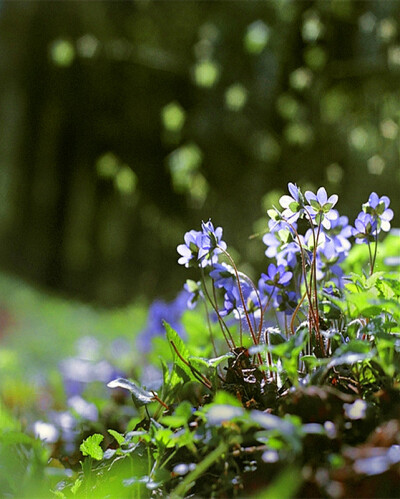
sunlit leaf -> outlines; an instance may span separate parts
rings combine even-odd
[[[109,429],[108,432],[110,435],[114,437],[117,442],[120,446],[124,444],[125,442],[125,438],[123,435],[116,431],[111,429]]]
[[[80,446],[80,450],[84,456],[89,456],[97,460],[102,460],[104,453],[100,445],[104,438],[104,436],[100,434],[93,434],[84,440]]]
[[[120,388],[125,389],[131,392],[134,401],[137,406],[140,406],[148,404],[154,401],[154,396],[152,393],[145,390],[141,388],[132,382],[124,378],[118,378],[111,381],[106,385],[110,388]]]

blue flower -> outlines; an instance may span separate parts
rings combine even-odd
[[[202,222],[202,232],[203,236],[202,239],[201,246],[198,257],[200,260],[207,256],[211,260],[212,256],[214,256],[220,253],[227,248],[226,242],[222,241],[222,236],[223,230],[220,226],[215,229],[210,219],[208,222]]]
[[[335,220],[338,216],[337,211],[332,209],[338,201],[338,197],[336,194],[332,195],[328,198],[327,193],[324,187],[320,187],[316,194],[310,191],[305,192],[305,197],[310,204],[306,208],[312,219],[315,225],[319,225],[321,222],[325,229],[330,229],[331,225],[331,220]]]
[[[239,290],[237,285],[227,290],[224,296],[224,307],[221,311],[221,316],[224,316],[234,312],[235,318],[240,319],[245,316],[242,300],[241,299]],[[252,290],[251,286],[246,282],[241,282],[241,288],[243,296],[246,303],[251,294]]]
[[[163,322],[166,321],[180,334],[184,336],[185,332],[181,322],[182,313],[187,309],[187,305],[189,294],[187,290],[182,290],[172,302],[168,303],[163,300],[155,300],[149,308],[148,317],[146,328],[137,336],[137,346],[140,351],[147,352],[151,349],[151,343],[154,336],[163,336],[165,332]]]
[[[377,220],[377,226],[378,234],[381,230],[387,232],[389,231],[391,226],[390,223],[394,215],[392,210],[388,208],[390,204],[390,199],[386,196],[379,197],[375,192],[372,192],[367,203],[363,204],[363,211],[369,214]]]
[[[341,288],[343,284],[342,280],[343,272],[339,264],[345,259],[347,253],[339,252],[331,240],[326,239],[326,241],[324,245],[318,247],[316,265],[316,275],[317,281],[328,277],[332,280],[337,283],[338,287]]]
[[[291,223],[297,221],[303,211],[304,205],[304,199],[302,194],[299,188],[293,183],[288,183],[288,189],[291,196],[285,195],[280,198],[279,202],[284,210],[282,213],[282,217]]]
[[[352,227],[348,223],[348,217],[337,214],[337,218],[331,221],[331,227],[326,233],[329,242],[334,246],[335,250],[339,253],[343,253],[347,254],[351,247],[351,242],[347,239],[352,236]]]
[[[193,266],[200,266],[204,268],[205,266],[214,264],[218,262],[218,254],[227,248],[226,243],[221,240],[222,236],[222,228],[220,227],[215,229],[210,220],[206,223],[202,222],[202,231],[191,230],[185,234],[184,238],[185,244],[178,245],[177,250],[181,256],[178,261],[178,263],[186,267]]]
[[[377,219],[369,214],[364,212],[360,212],[354,224],[355,226],[352,230],[352,235],[356,238],[355,241],[357,244],[368,243],[375,240],[377,236],[378,232],[378,226]]]
[[[203,293],[201,289],[201,285],[200,281],[196,282],[192,280],[187,280],[184,285],[184,289],[188,294],[186,304],[187,308],[191,310],[195,308],[197,304],[200,299],[204,299]]]
[[[233,288],[236,284],[236,278],[233,267],[225,263],[217,263],[213,265],[213,270],[209,273],[210,277],[214,280],[215,287],[220,288],[224,288],[225,290],[229,290]]]
[[[278,239],[278,236],[276,232],[271,232],[265,234],[262,239],[263,242],[267,247],[265,254],[268,258],[274,258],[278,254],[279,248],[283,242]]]
[[[300,248],[297,242],[293,241],[284,245],[279,253],[277,254],[276,259],[278,266],[290,267],[293,269],[298,262],[298,256],[300,253]]]
[[[291,315],[296,307],[298,302],[298,298],[296,292],[292,291],[281,290],[278,294],[276,298],[277,305],[277,309],[285,313],[285,315]]]
[[[283,265],[276,266],[275,264],[271,263],[268,267],[268,273],[266,274],[262,273],[261,276],[265,283],[269,286],[277,288],[281,288],[288,285],[292,279],[293,273],[289,271],[287,271]]]
[[[201,247],[203,234],[199,231],[191,230],[185,234],[184,237],[185,244],[178,245],[177,250],[181,257],[179,258],[178,263],[186,267],[193,266],[198,266],[198,258],[200,247]]]

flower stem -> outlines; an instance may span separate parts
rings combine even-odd
[[[205,280],[204,271],[201,267],[202,282],[203,288],[208,300],[213,308],[217,315],[220,326],[225,340],[229,348],[231,349],[236,347],[235,343],[228,327],[227,327],[220,314],[217,305],[212,300],[207,288]],[[227,333],[225,333],[224,328],[226,329]]]
[[[235,262],[227,251],[219,246],[218,247],[227,257],[231,263],[233,267],[236,276],[238,287],[239,293],[244,311],[245,315],[254,344],[254,346],[258,344],[250,318],[244,298],[244,297],[238,271]]]

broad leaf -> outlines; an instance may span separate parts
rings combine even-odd
[[[104,436],[100,434],[93,434],[84,440],[80,446],[80,450],[84,456],[89,456],[97,460],[102,460],[104,453],[100,445],[104,438]]]
[[[120,446],[124,444],[125,442],[125,438],[123,435],[116,431],[111,429],[109,429],[108,432],[110,435],[114,437],[117,442]]]
[[[228,353],[215,358],[207,359],[207,358],[191,356],[189,357],[189,361],[209,368],[213,368],[218,366],[221,362],[229,358],[235,357],[235,356],[232,352],[228,352]]]
[[[118,378],[106,384],[110,388],[120,388],[129,390],[132,394],[132,398],[136,406],[140,407],[141,406],[146,405],[154,401],[154,395],[150,392],[143,389],[132,382],[124,378]]]
[[[182,360],[177,354],[171,343],[172,341],[182,358],[187,360],[190,355],[188,350],[182,340],[176,332],[168,323],[164,321],[164,324],[166,331],[167,338],[170,345],[173,357],[174,364],[186,375],[188,379],[194,381],[199,381],[193,374],[189,366],[185,364]]]

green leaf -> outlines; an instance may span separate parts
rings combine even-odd
[[[216,367],[223,361],[227,359],[235,356],[232,352],[228,352],[227,354],[222,355],[218,357],[209,359],[201,357],[190,356],[188,360],[191,362],[210,368],[212,368]]]
[[[174,428],[177,428],[186,424],[192,415],[192,407],[190,403],[186,400],[181,402],[172,415],[168,416],[164,416],[161,421],[162,423]]]
[[[365,360],[371,358],[372,354],[365,354],[354,352],[349,352],[339,357],[335,357],[331,359],[327,366],[328,370],[335,366],[344,365],[351,365]]]
[[[80,446],[80,450],[84,456],[89,456],[97,460],[102,460],[104,453],[100,445],[104,438],[104,436],[100,434],[93,434],[84,440]]]
[[[316,357],[312,355],[303,355],[301,358],[302,361],[306,363],[307,366],[311,369],[313,369],[321,366],[326,364],[328,361],[328,359],[321,359]]]
[[[154,401],[154,395],[150,392],[143,389],[132,382],[124,378],[118,378],[113,380],[106,385],[110,388],[121,388],[129,390],[132,394],[132,398],[135,404],[135,406],[139,407],[150,403]]]
[[[283,343],[284,343],[288,340],[280,330],[270,330],[272,331],[268,331],[268,335],[269,341],[271,345],[277,345]]]
[[[369,289],[376,285],[377,281],[384,276],[385,272],[379,271],[381,272],[376,272],[369,277],[367,279],[365,283],[365,288],[368,289]]]
[[[116,431],[111,429],[109,429],[108,432],[111,436],[113,436],[119,445],[120,446],[124,444],[125,442],[125,438],[123,435]]]
[[[7,445],[22,444],[32,445],[36,442],[33,438],[26,434],[18,431],[6,431],[1,433],[0,434],[0,441],[3,445]]]
[[[270,209],[268,210],[267,211],[267,215],[273,220],[277,220],[279,214],[276,209]]]
[[[279,497],[281,499],[290,499],[295,497],[301,486],[303,481],[301,469],[293,465],[289,465],[277,476],[269,487],[263,491],[257,493],[258,499],[275,499]]]
[[[78,477],[75,481],[74,485],[71,487],[71,491],[73,495],[77,495],[76,494],[78,490],[81,486],[83,482],[83,480],[79,478]]]
[[[360,353],[365,354],[370,352],[371,348],[370,343],[362,340],[352,340],[349,342],[344,344],[337,349],[334,354],[334,357],[337,357],[347,353]]]
[[[242,405],[236,397],[230,393],[223,390],[218,390],[220,391],[217,391],[214,397],[213,402],[216,404],[225,405],[229,405],[239,407],[243,407]]]
[[[165,416],[161,419],[162,423],[172,428],[178,428],[186,424],[186,418],[185,418],[181,416],[172,415],[168,416],[169,415]]]
[[[52,490],[51,493],[54,494],[55,497],[62,499],[66,499],[67,496],[61,491],[59,490]]]
[[[167,338],[170,345],[173,357],[174,364],[186,375],[188,379],[194,381],[198,381],[196,377],[193,374],[189,366],[184,363],[179,357],[173,347],[171,342],[173,342],[183,359],[188,359],[190,355],[188,350],[182,340],[174,329],[164,320],[164,324],[166,331]]]
[[[181,402],[177,408],[175,409],[174,414],[177,416],[184,417],[186,421],[188,421],[192,414],[192,406],[189,401],[185,400],[186,401]]]

